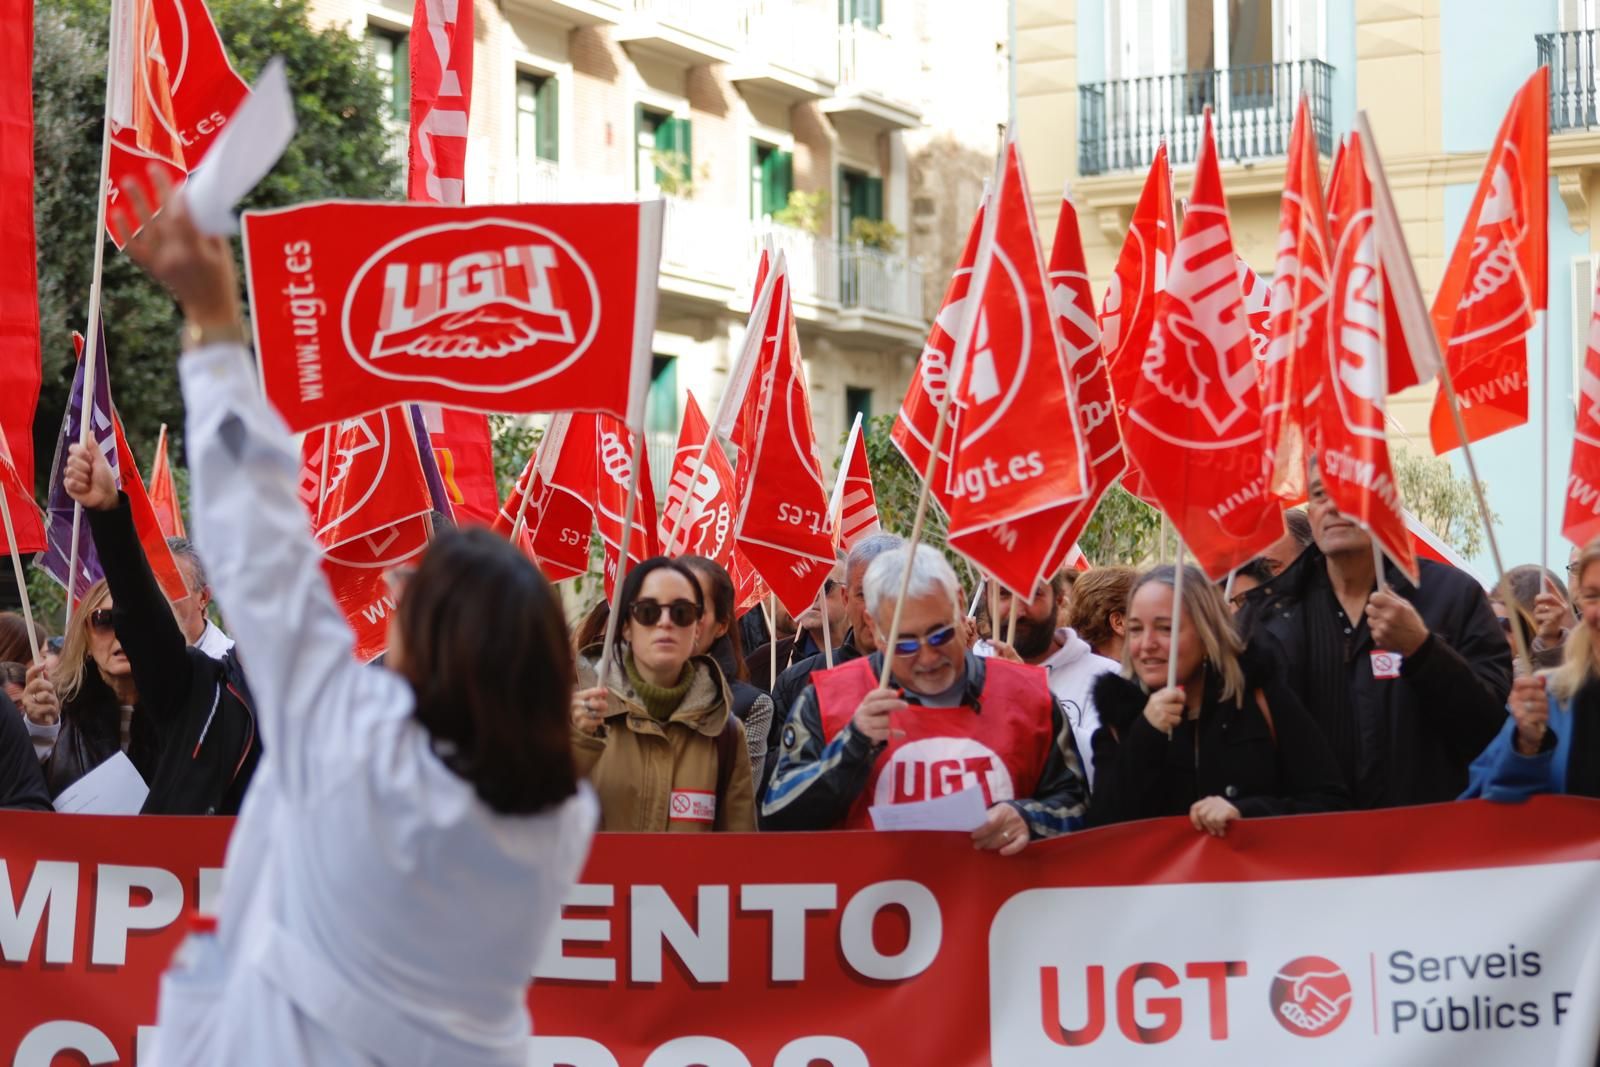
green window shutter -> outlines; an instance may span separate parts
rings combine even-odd
[[[674,118],[673,122],[676,128],[676,136],[677,150],[684,156],[685,180],[692,180],[692,164],[693,160],[692,141],[692,132],[690,120],[682,118]]]
[[[653,359],[653,375],[647,398],[646,433],[674,433],[679,427],[676,364],[678,360],[674,357],[655,355]]]
[[[545,77],[540,81],[536,93],[537,154],[539,158],[550,161],[559,161],[559,92],[557,78]]]
[[[769,186],[769,211],[774,214],[783,210],[787,207],[793,188],[793,154],[786,151],[774,151],[773,178]]]
[[[867,205],[865,211],[860,213],[868,218],[878,221],[883,220],[883,183],[881,178],[867,177],[864,182]]]
[[[393,98],[396,117],[400,122],[410,123],[410,99],[411,91],[409,73],[409,34],[397,34],[392,37],[394,51]]]

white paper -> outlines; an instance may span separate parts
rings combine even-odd
[[[988,806],[980,788],[969,788],[933,800],[873,806],[869,808],[869,815],[877,831],[951,831],[972,832],[986,823]]]
[[[233,213],[239,201],[253,189],[282,156],[297,128],[282,56],[271,59],[248,96],[230,118],[198,169],[189,177],[184,193],[191,217],[202,232],[218,236],[235,234],[238,228]]]
[[[139,813],[150,790],[125,753],[119,751],[62,792],[54,801],[56,812],[109,815],[129,815]]]

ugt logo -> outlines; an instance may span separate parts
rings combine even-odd
[[[600,323],[601,299],[593,271],[575,249],[560,236],[539,226],[500,218],[433,226],[399,237],[370,257],[356,273],[343,310],[344,339],[351,356],[372,374],[397,380],[424,381],[487,392],[523,388],[562,372],[580,357],[592,341]]]
[[[1322,1037],[1337,1029],[1347,1019],[1353,997],[1351,982],[1339,966],[1326,958],[1307,955],[1287,963],[1275,976],[1270,991],[1270,1001],[1274,1018],[1290,1033],[1304,1037]]]

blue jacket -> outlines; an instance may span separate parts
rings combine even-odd
[[[1534,756],[1521,755],[1515,748],[1516,720],[1509,716],[1502,730],[1469,767],[1469,784],[1461,799],[1483,798],[1503,802],[1523,801],[1534,795],[1548,793],[1566,793],[1567,768],[1570,755],[1572,708],[1570,700],[1563,703],[1552,692],[1548,697],[1549,715],[1546,741],[1541,752]]]

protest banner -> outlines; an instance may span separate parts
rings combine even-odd
[[[583,1067],[934,1064],[940,1067],[1261,1063],[1401,1065],[1593,1064],[1600,1022],[1600,802],[1547,796],[1519,806],[1485,802],[1236,822],[1224,840],[1196,833],[1186,818],[1129,824],[1037,843],[1014,859],[974,852],[964,834],[600,835],[541,961],[532,961],[530,1065]],[[0,961],[0,1063],[47,1067],[58,1053],[127,1063],[151,1037],[158,978],[182,934],[187,911],[216,909],[227,820],[72,816],[0,813]]]
[[[324,202],[244,215],[245,254],[256,349],[268,398],[297,432],[358,416],[398,402],[433,402],[472,410],[523,413],[569,410],[604,411],[640,427],[650,374],[662,208],[660,203],[463,206]]]

